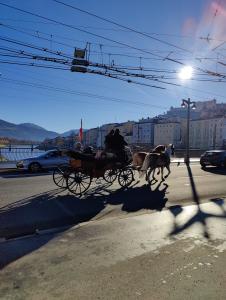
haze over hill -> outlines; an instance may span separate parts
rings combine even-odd
[[[14,124],[3,120],[0,120],[0,137],[3,137],[14,138],[18,140],[27,140],[38,141],[42,141],[46,138],[54,138],[59,135],[59,133],[51,131],[49,131],[35,124],[31,123]]]

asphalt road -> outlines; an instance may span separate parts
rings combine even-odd
[[[0,291],[1,299],[16,300],[30,299],[35,300],[51,299],[80,300],[95,299],[106,300],[132,299],[157,300],[207,300],[225,300],[226,290],[225,284],[226,280],[225,264],[226,254],[226,203],[223,198],[199,205],[188,205],[149,214],[132,215],[128,218],[106,218],[102,220],[89,222],[53,233],[47,233],[24,238],[10,240],[0,243]]]
[[[51,173],[33,175],[27,174],[0,174],[0,215],[1,219],[0,230],[0,237],[4,237],[8,238],[22,235],[32,233],[38,230],[54,228],[67,225],[71,226],[86,221],[114,217],[121,218],[136,214],[149,213],[178,205],[184,205],[202,202],[207,202],[213,199],[226,197],[226,188],[225,181],[226,171],[222,169],[210,168],[204,171],[200,168],[199,164],[192,164],[190,170],[184,165],[172,165],[172,172],[165,182],[160,182],[160,177],[158,182],[152,185],[147,185],[143,178],[139,179],[136,175],[136,180],[127,190],[122,190],[117,182],[112,185],[106,184],[103,180],[93,184],[86,196],[80,199],[73,195],[67,191],[57,188],[53,182]]]
[[[50,175],[28,176],[23,174],[19,175],[0,175],[1,202],[0,209],[0,231],[2,237],[13,237],[31,233],[38,229],[58,227],[58,231],[44,232],[18,239],[0,240],[0,293],[3,299],[29,299],[33,300],[46,299],[106,299],[185,300],[215,299],[224,300],[226,293],[225,285],[226,279],[225,267],[226,251],[226,194],[225,179],[226,171],[212,168],[207,171],[201,170],[199,165],[192,165],[190,169],[183,165],[178,167],[175,165],[169,178],[164,182],[160,182],[150,186],[146,185],[144,179],[139,182],[135,181],[131,187],[122,191],[117,183],[110,186],[103,183],[93,185],[88,195],[81,199],[55,188]]]

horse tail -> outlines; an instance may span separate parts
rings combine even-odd
[[[150,166],[150,164],[151,154],[147,154],[145,158],[141,168],[140,171],[140,177],[144,176],[144,175],[147,171]]]

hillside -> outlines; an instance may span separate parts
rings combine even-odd
[[[3,120],[0,120],[0,137],[3,137],[14,138],[18,140],[27,140],[38,141],[42,141],[47,138],[54,138],[59,135],[57,132],[49,131],[41,127],[31,123],[14,124],[14,123],[7,122]]]

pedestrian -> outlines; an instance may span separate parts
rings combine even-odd
[[[175,153],[175,149],[174,144],[171,144],[171,154],[173,157]]]
[[[77,142],[75,146],[75,151],[78,152],[82,152],[82,144],[79,142]]]

